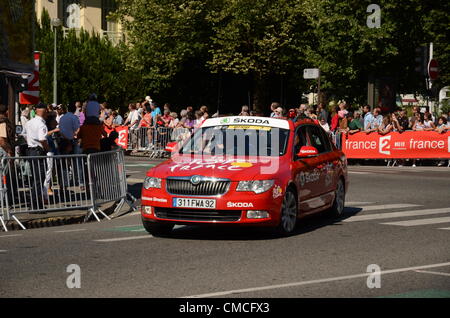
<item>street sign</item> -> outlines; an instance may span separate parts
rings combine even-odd
[[[304,73],[303,75],[304,79],[315,79],[319,78],[320,74],[320,70],[317,68],[312,68],[308,69],[304,69]]]
[[[431,59],[428,64],[428,75],[430,79],[431,80],[435,80],[438,78],[439,74],[439,72],[437,60],[433,59]]]

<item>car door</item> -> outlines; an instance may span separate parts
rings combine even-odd
[[[293,165],[292,163],[293,171],[293,179],[298,190],[299,213],[307,213],[314,207],[310,203],[315,198],[317,191],[315,183],[310,181],[312,181],[311,177],[313,174],[316,167],[317,157],[304,158],[300,158],[296,156],[302,146],[311,146],[307,131],[307,126],[299,126],[295,132],[293,147]]]
[[[315,185],[315,195],[318,199],[316,206],[321,204],[326,205],[330,204],[333,198],[334,182],[333,153],[330,141],[325,132],[320,126],[310,125],[308,128],[308,135],[312,146],[318,150],[319,154],[316,158],[315,165],[316,169],[315,172],[319,174],[318,178]]]

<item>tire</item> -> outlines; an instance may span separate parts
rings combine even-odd
[[[283,199],[281,209],[280,222],[276,229],[276,233],[282,236],[287,236],[291,235],[294,231],[297,223],[298,207],[297,201],[294,190],[288,188]]]
[[[332,207],[330,209],[330,215],[334,217],[341,217],[343,214],[344,209],[345,205],[345,190],[344,183],[342,179],[339,179],[338,183],[337,184],[335,192],[335,196]]]
[[[168,236],[171,232],[173,229],[174,225],[172,224],[167,224],[152,222],[146,221],[142,221],[144,227],[147,232],[153,236],[157,237],[161,237]]]

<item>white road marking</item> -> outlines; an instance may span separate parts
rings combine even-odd
[[[134,230],[129,231],[131,232],[144,232],[147,230],[143,229],[138,229]]]
[[[115,226],[115,228],[119,228],[130,227],[138,226],[142,226],[142,222],[141,224],[135,224],[127,225]]]
[[[348,171],[349,174],[358,174],[362,175],[373,174],[372,172],[368,172],[352,171]]]
[[[446,276],[450,276],[450,273],[437,272],[431,271],[416,270],[415,272],[422,273],[432,274],[437,275]]]
[[[448,228],[440,228],[438,229],[445,230],[450,230],[450,227],[446,227]]]
[[[22,236],[22,234],[12,234],[8,235],[4,235],[0,236],[0,238],[7,237],[15,237]]]
[[[96,242],[113,242],[130,240],[145,239],[153,238],[153,236],[149,235],[145,235],[143,236],[137,236],[125,237],[117,238],[103,239],[93,240]]]
[[[65,230],[55,231],[55,233],[66,233],[73,232],[86,231],[86,229],[75,229],[71,230]]]
[[[124,217],[131,216],[139,215],[142,213],[140,211],[136,211],[136,212],[129,213],[125,215],[124,215],[120,217]]]
[[[362,207],[363,211],[381,210],[394,209],[422,206],[423,205],[409,204],[389,204],[385,205],[376,205],[366,206]]]
[[[6,250],[0,250],[0,253],[6,253],[8,251]]]
[[[336,277],[306,281],[297,282],[282,284],[242,289],[233,290],[210,293],[203,294],[184,297],[181,298],[195,298],[218,297],[222,297],[228,295],[234,294],[255,292],[274,289],[283,288],[295,287],[314,284],[337,281],[341,280],[345,280],[365,277],[373,274],[373,272],[369,272],[371,273],[366,273]],[[439,267],[450,266],[450,262],[442,263],[419,266],[403,268],[388,270],[379,272],[381,275],[386,274],[397,273]]]
[[[346,207],[348,205],[363,205],[372,204],[375,202],[371,202],[355,201],[347,201],[349,202],[345,202]]]
[[[127,178],[127,183],[143,183],[144,179],[142,178]]]
[[[358,215],[350,217],[347,219],[343,220],[343,222],[350,222],[363,221],[380,219],[395,218],[426,215],[433,214],[448,213],[450,212],[450,208],[440,208],[438,209],[429,209],[419,210],[407,211],[387,213],[380,213],[364,215]]]
[[[388,225],[407,226],[412,226],[425,225],[443,223],[450,223],[450,217],[443,217],[439,218],[433,218],[423,219],[404,221],[395,222],[381,223],[382,224]]]

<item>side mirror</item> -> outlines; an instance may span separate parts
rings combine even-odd
[[[313,157],[318,155],[319,154],[317,149],[315,147],[309,146],[302,146],[298,153],[297,152],[297,157],[304,158]]]
[[[170,152],[175,152],[178,148],[178,142],[171,142],[166,144],[165,151]]]

